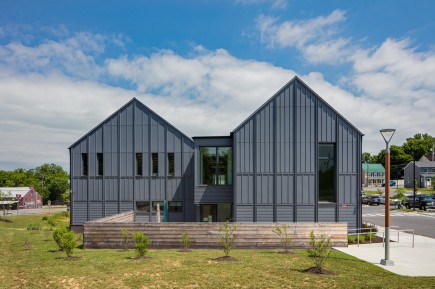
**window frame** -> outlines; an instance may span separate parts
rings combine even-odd
[[[135,175],[138,176],[143,176],[143,153],[137,153],[135,154],[136,168]]]
[[[175,153],[173,152],[168,152],[167,155],[168,166],[167,169],[167,175],[170,177],[174,177],[175,175]]]
[[[323,204],[336,204],[337,202],[337,151],[337,147],[336,143],[320,143],[318,144],[317,169],[317,174],[318,182],[317,191],[318,203]],[[321,182],[320,169],[321,161],[326,161],[324,160],[332,161],[332,189],[333,193],[332,195],[333,199],[331,200],[321,200]],[[329,146],[333,146],[332,153],[333,151],[333,155],[332,157],[328,157],[320,156],[320,150],[322,145]]]
[[[155,152],[151,153],[151,176],[153,177],[157,177],[159,174],[159,153]]]
[[[233,146],[200,146],[199,149],[199,186],[229,186],[233,185]],[[203,155],[201,151],[202,148],[206,148],[210,150],[214,149],[214,154],[210,156],[215,156],[215,164],[214,169],[212,173],[212,183],[208,184],[204,182],[204,178],[203,167],[204,169],[203,160]],[[226,167],[227,172],[230,172],[225,175],[225,179],[224,184],[220,184],[220,157],[224,158],[220,154],[220,149],[230,149],[230,158],[227,159]]]
[[[96,154],[97,162],[97,176],[103,176],[104,174],[104,157],[103,153],[98,153]]]
[[[88,176],[89,174],[89,158],[88,153],[81,153],[81,166],[82,164],[81,172],[81,176]]]

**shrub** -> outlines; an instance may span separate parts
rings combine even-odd
[[[235,248],[236,247],[232,244],[235,238],[234,236],[234,232],[235,232],[237,228],[237,224],[231,225],[227,220],[224,224],[219,227],[220,236],[219,239],[219,243],[223,250],[226,257],[230,255],[229,254],[230,250]]]
[[[324,265],[332,252],[330,237],[326,238],[323,234],[317,242],[316,239],[315,235],[313,231],[311,231],[310,236],[310,240],[309,245],[310,243],[311,248],[307,249],[309,256],[313,258],[314,262],[314,267],[319,270],[323,269]]]
[[[184,245],[183,246],[184,250],[187,251],[191,244],[191,240],[187,232],[184,232],[182,235],[180,242]]]
[[[43,216],[42,219],[43,221],[47,221],[47,216]]]
[[[361,234],[357,236],[357,239],[359,243],[365,243],[366,238],[365,235]]]
[[[73,250],[77,245],[74,234],[74,232],[67,230],[61,237],[61,242],[63,250],[64,250],[68,257],[72,256]]]
[[[371,240],[373,241],[375,239],[376,233],[368,233],[363,236],[365,236],[365,240]]]
[[[122,247],[124,251],[125,249],[125,252],[128,248],[128,243],[130,234],[128,230],[124,229],[121,230],[122,240]]]
[[[41,230],[42,227],[41,226],[39,223],[32,223],[28,225],[27,230]]]
[[[135,243],[135,249],[139,257],[143,257],[147,252],[148,251],[148,247],[151,243],[151,241],[147,236],[140,232],[136,232],[133,236],[133,239]]]
[[[285,224],[284,224],[280,226],[277,223],[272,231],[277,234],[280,238],[281,243],[284,245],[284,251],[288,253],[288,249],[292,241],[292,239],[287,229],[289,227]]]
[[[57,224],[55,220],[53,219],[55,218],[48,218],[48,220],[47,221],[50,226],[55,227]]]
[[[68,229],[65,227],[61,226],[56,228],[55,229],[53,233],[53,238],[57,245],[60,251],[61,251],[65,248],[63,248],[62,238],[64,234],[68,232]]]
[[[348,243],[352,244],[355,243],[356,243],[356,239],[357,239],[356,235],[348,235]]]

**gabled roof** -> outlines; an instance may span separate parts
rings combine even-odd
[[[113,113],[108,117],[96,126],[83,136],[71,145],[69,148],[70,149],[79,143],[89,135],[95,131],[100,127],[107,121],[122,111],[130,105],[135,103],[138,104],[158,117],[168,126],[172,128],[181,134],[187,139],[193,143],[193,141],[190,137],[186,135],[174,126],[168,122],[162,117],[152,110],[150,108],[134,97],[128,102],[120,108]]]
[[[416,161],[415,164],[416,167],[421,168],[435,168],[435,161]],[[406,165],[404,169],[406,169],[409,165],[413,166],[413,160]]]
[[[375,164],[363,163],[362,166],[362,170],[366,172],[373,173],[385,173],[385,169],[382,164]]]
[[[23,198],[29,191],[33,190],[31,188],[27,187],[0,187],[0,191],[6,194],[5,198],[15,198],[16,196],[16,194],[20,194]]]
[[[266,106],[271,102],[272,102],[274,98],[280,95],[283,90],[284,90],[290,85],[297,82],[301,84],[303,86],[313,94],[320,100],[324,103],[326,107],[327,107],[343,120],[358,133],[363,136],[364,134],[361,132],[353,125],[339,113],[330,105],[324,100],[314,91],[297,76],[294,76],[291,80],[280,89],[270,98],[261,106],[255,111],[246,119],[231,132],[231,134],[235,133],[238,130],[243,126],[253,117]]]
[[[435,158],[432,158],[432,154],[427,154],[423,155],[420,159],[420,161],[425,161],[424,158],[428,160],[429,161],[435,161]]]

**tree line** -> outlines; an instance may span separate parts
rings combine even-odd
[[[405,142],[400,146],[394,145],[390,146],[390,156],[391,170],[390,177],[395,179],[403,176],[403,169],[409,162],[414,160],[418,161],[423,155],[431,153],[431,149],[432,149],[435,142],[435,138],[430,135],[426,133],[424,134],[419,133],[414,135],[414,137],[407,138]],[[366,151],[362,155],[362,163],[379,163],[383,165],[385,164],[385,148],[376,155],[372,155]]]
[[[28,170],[20,168],[12,171],[6,171],[0,170],[0,187],[26,187],[33,186],[36,190],[42,196],[45,204],[49,200],[53,201],[58,200],[64,200],[66,196],[65,195],[69,189],[69,174],[60,166],[53,164],[44,164],[33,169]]]

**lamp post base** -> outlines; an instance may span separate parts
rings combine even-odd
[[[380,264],[386,266],[394,266],[394,261],[390,260],[382,259],[381,260]]]

